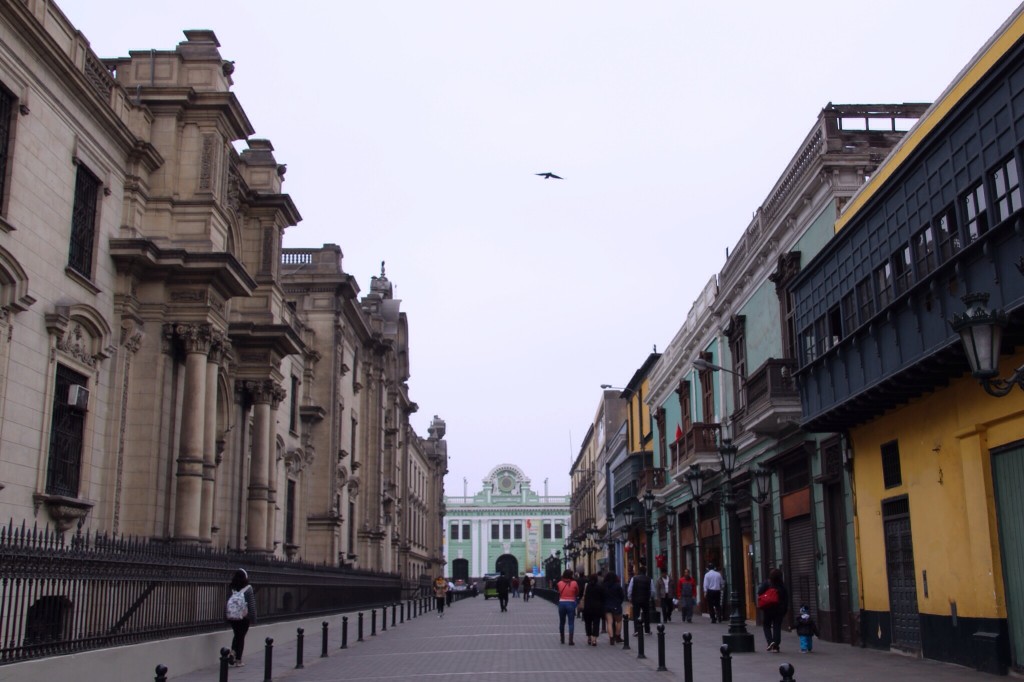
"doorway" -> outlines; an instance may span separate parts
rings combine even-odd
[[[921,648],[920,614],[918,608],[915,566],[908,498],[904,496],[882,501],[882,512],[885,535],[885,549],[891,621],[891,642],[893,647],[917,653]]]
[[[1024,444],[992,453],[992,479],[995,492],[996,514],[999,532],[1000,552],[1002,559],[1002,568],[1012,662],[1015,669],[1019,671],[1024,667],[1024,575],[1020,569],[1024,562],[1024,499],[1020,494],[1024,481]]]

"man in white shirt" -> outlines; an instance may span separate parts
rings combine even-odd
[[[708,610],[712,623],[723,621],[721,610],[721,594],[724,584],[724,580],[721,573],[717,571],[713,563],[709,563],[703,581],[703,588],[708,605]]]

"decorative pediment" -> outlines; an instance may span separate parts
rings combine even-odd
[[[304,469],[312,464],[314,460],[313,453],[306,449],[300,448],[296,448],[285,452],[284,459],[285,466],[289,474],[294,475],[300,474]]]
[[[54,341],[54,349],[84,366],[95,369],[100,361],[109,357],[113,353],[111,328],[105,319],[92,307],[84,304],[56,305],[54,311],[45,315],[47,329]]]

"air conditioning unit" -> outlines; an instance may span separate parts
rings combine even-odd
[[[89,390],[83,386],[79,385],[70,385],[68,395],[68,405],[77,409],[84,411],[88,409],[89,397]]]

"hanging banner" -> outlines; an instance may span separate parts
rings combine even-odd
[[[540,537],[541,519],[526,519],[526,555],[524,565],[528,567],[536,567],[541,563],[540,550]]]

